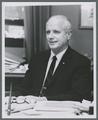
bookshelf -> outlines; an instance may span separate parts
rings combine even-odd
[[[6,6],[5,11],[5,47],[15,47],[20,48],[24,47],[24,38],[25,40],[24,31],[24,7],[18,6],[19,7]]]
[[[5,32],[4,30],[5,38],[5,57],[13,60],[19,61],[20,63],[23,62],[23,58],[25,57],[25,37],[24,32],[25,34],[24,29],[24,6],[6,6],[5,9]],[[19,59],[16,59],[17,58]]]
[[[6,6],[5,9],[5,32],[4,30],[5,38],[5,67],[4,65],[5,69],[5,93],[8,93],[9,96],[9,91],[10,83],[14,84],[13,85],[13,91],[15,92],[17,91],[17,87],[18,87],[20,83],[21,85],[22,80],[24,80],[24,78],[25,72],[22,73],[22,70],[18,67],[16,66],[19,66],[21,62],[25,61],[24,60],[23,57],[25,57],[25,47],[24,43],[25,38],[24,31],[24,6]],[[15,67],[16,74],[13,70],[12,72],[8,69],[12,69],[11,68]]]

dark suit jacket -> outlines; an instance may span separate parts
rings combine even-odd
[[[55,72],[52,80],[45,91],[45,96],[46,96],[48,100],[73,100],[80,101],[83,99],[90,99],[91,93],[91,77],[90,62],[87,58],[81,55],[69,47],[63,56],[63,57],[60,62],[60,63]],[[38,54],[33,57],[29,66],[29,69],[26,74],[25,79],[24,85],[22,87],[22,94],[25,95],[33,95],[38,96],[40,92],[44,78],[47,66],[48,60],[50,55],[50,51],[46,51]]]

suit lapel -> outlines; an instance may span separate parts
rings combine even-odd
[[[71,48],[69,46],[67,50],[68,51],[66,51],[61,60],[53,76],[53,78],[50,82],[49,85],[54,82],[56,77],[62,74],[59,74],[62,72],[63,68],[66,68],[68,63],[68,61],[69,63],[72,56]]]
[[[41,80],[42,84],[45,76],[45,75],[48,62],[50,55],[50,51],[49,51],[44,55],[43,62],[44,63],[40,63],[41,65],[41,69],[42,67],[41,72]]]

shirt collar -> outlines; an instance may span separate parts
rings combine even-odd
[[[68,47],[56,55],[58,61],[59,58],[63,58],[62,57],[68,48]],[[54,55],[55,57],[55,55],[51,49],[51,54],[50,59],[54,58],[53,57]]]

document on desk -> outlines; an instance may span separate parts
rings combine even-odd
[[[87,103],[83,102],[84,103],[73,101],[38,101],[34,102],[34,101],[31,103],[30,104],[25,102],[20,104],[21,103],[12,103],[11,107],[12,111],[11,112],[11,116],[9,116],[10,117],[18,117],[19,113],[21,116],[20,115],[21,119],[24,115],[24,117],[28,116],[26,117],[30,116],[28,117],[46,118],[56,118],[77,117],[77,115],[80,116],[83,114],[81,113],[85,113],[85,114],[88,118],[88,111],[89,105],[92,103],[86,102]],[[8,114],[7,116],[8,118]]]
[[[75,105],[82,104],[80,102],[68,101],[39,101],[41,102],[37,102],[35,108],[33,108],[37,111],[57,111],[59,112],[62,111],[60,112],[65,111],[73,111],[77,109],[77,106]]]
[[[58,114],[58,117],[64,117],[68,116],[69,117],[73,115],[82,115],[82,113],[84,113],[88,114],[89,108],[89,107],[93,105],[94,104],[89,101],[85,100],[81,101],[83,102],[73,101],[54,101],[42,100],[38,100],[38,97],[32,96],[21,96],[17,97],[13,96],[12,98],[11,96],[11,110],[10,115],[13,116],[14,116],[14,115],[18,117],[18,114],[20,114],[34,116],[39,115],[39,117],[43,117],[46,116],[44,117],[50,116],[50,114],[54,116],[55,117],[57,117]],[[5,110],[7,113],[9,106],[8,108],[8,103],[9,97],[6,97],[5,104]],[[56,116],[54,115],[57,114]]]
[[[12,107],[14,111],[12,112],[15,112],[27,110],[32,108],[36,111],[43,111],[50,112],[48,111],[53,112],[53,111],[56,112],[64,112],[62,111],[69,112],[67,111],[72,112],[74,112],[78,110],[81,111],[81,110],[86,111],[90,110],[89,109],[89,108],[88,104],[86,107],[86,105],[79,102],[71,101],[38,101],[35,103],[36,102],[32,103],[28,104],[29,103],[21,104],[12,104]]]

